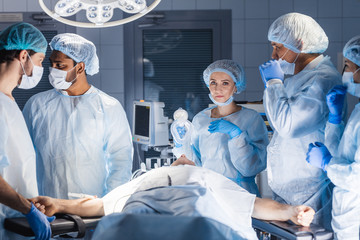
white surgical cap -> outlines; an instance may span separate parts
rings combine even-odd
[[[280,17],[273,22],[270,27],[268,33],[268,40],[274,42],[280,43],[294,52],[299,53],[323,53],[327,49],[328,45],[328,39],[324,31],[318,23],[314,19],[309,16],[303,14],[297,13],[289,13]]]
[[[225,60],[220,60],[216,61],[211,64],[204,70],[203,74],[203,78],[208,88],[209,86],[210,78],[212,73],[217,72],[223,72],[229,75],[235,83],[237,89],[237,93],[239,93],[246,89],[246,83],[245,74],[243,68],[237,63],[235,61],[224,59]]]
[[[56,50],[63,53],[72,59],[76,62],[84,62],[85,66],[85,70],[88,75],[93,75],[99,72],[99,60],[96,53],[96,48],[94,44],[86,39],[76,34],[70,33],[66,33],[62,34],[59,34],[54,37],[49,44],[52,50]]]
[[[354,63],[358,66],[360,66],[360,35],[359,35],[355,37],[354,37],[347,42],[343,49],[343,53],[344,57],[348,59]]]

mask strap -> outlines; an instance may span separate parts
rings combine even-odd
[[[353,74],[353,76],[360,70],[360,66]]]
[[[285,57],[285,56],[288,52],[290,49],[288,47],[287,50],[283,55],[283,56],[279,58],[283,60],[284,60],[283,57]]]
[[[67,73],[71,71],[76,67],[78,63],[76,63],[76,64],[73,68],[68,71],[67,72]],[[72,83],[77,79],[77,75],[72,81],[69,82]]]
[[[295,63],[296,62],[300,54],[300,52],[299,52],[296,57],[294,61],[292,62]]]

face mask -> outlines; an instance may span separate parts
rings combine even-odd
[[[360,70],[360,68],[358,68],[354,73],[350,72],[344,72],[342,78],[343,83],[346,87],[347,85],[347,92],[352,95],[360,98],[360,83],[355,83],[353,78],[354,74]]]
[[[27,53],[30,60],[33,66],[32,75],[33,76],[27,76],[23,65],[20,61],[20,64],[23,70],[24,74],[22,75],[22,79],[20,83],[17,87],[21,89],[29,89],[33,88],[38,84],[42,77],[43,73],[43,67],[41,67],[34,65],[29,54]]]
[[[300,53],[298,53],[294,62],[290,63],[283,59],[289,50],[289,48],[281,58],[280,57],[278,61],[280,65],[280,66],[283,71],[285,75],[294,75],[295,69],[295,63]]]
[[[70,82],[68,82],[66,81],[67,73],[73,70],[76,66],[76,64],[73,68],[68,71],[65,71],[50,67],[49,68],[49,81],[52,86],[57,89],[64,90],[68,89],[73,83],[76,79],[76,78]]]
[[[233,103],[233,96],[229,96],[231,97],[225,102],[224,103],[218,102],[213,98],[211,94],[209,94],[209,98],[210,98],[212,102],[218,106],[226,106],[230,104],[232,101]]]

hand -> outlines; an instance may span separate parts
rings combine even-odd
[[[239,127],[232,123],[226,120],[222,119],[218,120],[211,122],[209,127],[208,130],[211,133],[218,132],[222,133],[227,134],[229,135],[231,139],[235,137],[240,135],[242,132]]]
[[[39,196],[34,198],[28,199],[36,206],[40,205],[44,207],[44,211],[41,212],[48,216],[52,216],[57,213],[58,213],[58,207],[57,209],[56,199],[50,197],[44,196]]]
[[[326,146],[323,143],[317,142],[314,143],[316,144],[310,143],[309,146],[307,154],[306,161],[313,166],[319,168],[324,169],[322,170],[326,171],[326,168],[329,162],[332,157]]]
[[[195,163],[192,161],[186,158],[185,154],[182,154],[180,158],[179,158],[171,164],[171,166],[186,165],[191,165],[195,166]]]
[[[347,88],[345,86],[341,85],[337,85],[331,89],[326,96],[327,104],[330,112],[329,115],[329,122],[332,123],[337,124],[341,123],[342,115],[342,111]]]
[[[260,73],[265,86],[266,86],[267,82],[272,79],[280,79],[282,82],[284,79],[284,73],[281,68],[279,62],[273,59],[259,66]]]
[[[46,216],[42,213],[31,203],[31,208],[29,213],[25,215],[29,223],[29,224],[35,235],[35,239],[40,240],[47,240],[51,238],[51,231],[50,222],[52,222],[55,218],[55,216],[51,217]]]
[[[291,216],[290,220],[294,223],[298,225],[306,226],[306,227],[310,225],[314,217],[315,211],[310,207],[302,205],[298,205],[300,206],[292,206],[290,212],[291,210]]]

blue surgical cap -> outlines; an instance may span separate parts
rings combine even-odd
[[[10,26],[1,32],[0,37],[0,50],[32,50],[36,52],[42,53],[46,53],[47,46],[47,42],[45,38],[41,32],[36,28],[32,25],[28,23],[20,22],[22,23],[17,23]]]
[[[343,49],[343,56],[348,59],[354,63],[358,66],[360,66],[360,35],[354,37],[347,42]]]
[[[88,40],[76,34],[70,33],[65,33],[63,34],[59,34],[54,37],[49,44],[51,49],[59,51],[63,53],[72,59],[76,62],[84,62],[85,66],[85,70],[88,75],[93,75],[99,72],[99,60],[96,53],[96,48],[94,44]]]
[[[328,47],[328,40],[327,36],[324,31],[321,27],[314,19],[309,16],[303,14],[297,13],[289,13],[280,17],[273,22],[270,27],[268,33],[268,40],[274,42],[280,43],[294,52],[299,53],[323,53]]]
[[[246,83],[245,74],[243,68],[237,63],[235,61],[224,59],[225,60],[220,60],[216,61],[211,64],[204,70],[203,74],[203,78],[208,88],[209,86],[210,78],[212,73],[217,72],[223,72],[229,75],[235,83],[237,89],[237,93],[239,93],[246,89]]]

